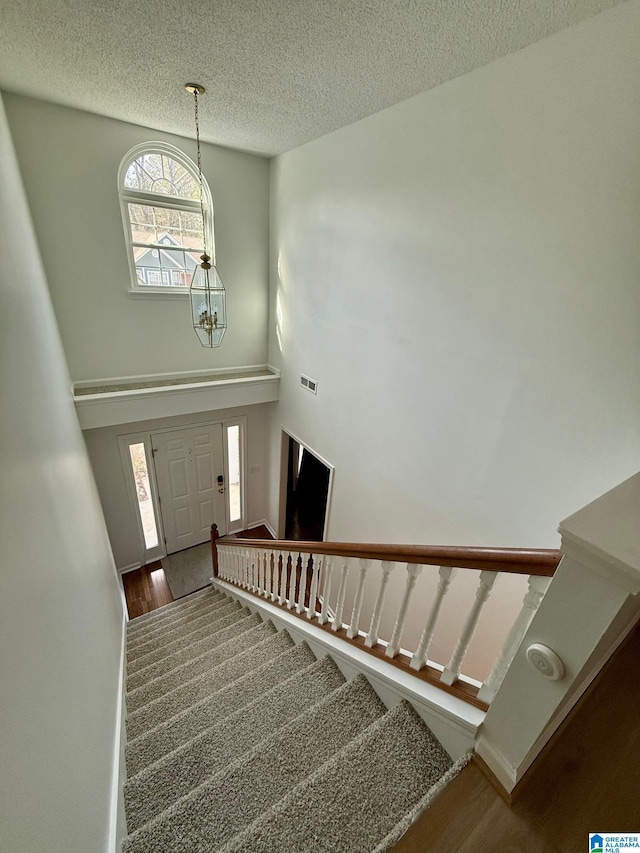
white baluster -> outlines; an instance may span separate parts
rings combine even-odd
[[[384,654],[392,659],[398,654],[407,614],[411,595],[417,579],[422,570],[422,565],[406,563],[406,568],[407,576],[403,598],[400,607],[398,615],[391,639]]]
[[[550,578],[531,575],[528,579],[528,590],[524,597],[521,610],[509,633],[502,649],[489,675],[483,684],[478,694],[478,699],[489,704],[492,701],[519,647],[533,617],[550,583]]]
[[[264,587],[262,551],[259,549],[254,550],[255,560],[256,584],[256,593],[262,597]]]
[[[412,655],[410,667],[416,670],[420,670],[425,664],[428,657],[428,653],[444,598],[448,591],[452,579],[455,575],[456,569],[449,567],[440,567],[439,572],[440,579],[437,588],[436,597],[433,604],[418,646],[416,652]]]
[[[310,556],[309,554],[301,553],[300,557],[301,561],[301,569],[300,580],[298,590],[298,601],[296,607],[296,613],[301,614],[305,608],[305,596],[307,584],[308,566]]]
[[[265,598],[273,600],[273,584],[272,561],[273,551],[270,549],[265,552],[265,571],[266,575],[265,588]]]
[[[381,617],[386,594],[386,589],[391,571],[392,571],[396,563],[384,561],[381,564],[382,575],[379,589],[375,604],[369,631],[365,640],[366,647],[372,647],[376,645],[379,639],[378,634]]]
[[[309,596],[309,602],[307,614],[308,619],[313,619],[317,615],[316,606],[318,588],[320,571],[322,561],[322,557],[318,555],[311,555],[312,563],[312,575]]]
[[[359,635],[359,625],[362,606],[364,593],[364,588],[367,570],[371,564],[371,560],[360,558],[359,563],[360,563],[359,580],[352,613],[351,622],[347,632],[347,637],[352,639]]]
[[[267,564],[267,551],[262,551],[260,555],[261,577],[261,589],[260,593],[262,597],[266,598],[268,595],[268,587]]]
[[[287,569],[288,553],[286,557],[284,552],[280,551],[280,564],[281,562],[280,570],[278,602],[281,604],[285,603],[286,599],[286,587]]]
[[[243,588],[248,588],[248,553],[247,549],[242,549],[241,553],[242,557],[242,569],[241,584]]]
[[[277,601],[279,573],[278,572],[278,555],[275,550],[271,550],[270,555],[271,567],[270,565],[271,581],[270,597],[272,602]]]
[[[449,663],[442,674],[441,681],[447,685],[452,685],[459,677],[462,663],[466,654],[482,609],[489,596],[497,576],[497,572],[481,571],[479,583],[476,593],[475,600]]]
[[[262,594],[264,598],[267,598],[269,593],[268,562],[268,551],[263,551],[261,556],[262,572],[263,583],[262,590]]]
[[[257,593],[259,588],[259,551],[253,547],[251,550],[252,564],[252,586],[253,592]]]
[[[255,556],[256,552],[251,548],[247,550],[248,561],[249,581],[249,589],[254,592],[255,589]]]
[[[337,631],[343,627],[342,623],[348,575],[350,566],[349,559],[347,558],[343,558],[340,583],[337,600],[335,615],[331,626],[333,631]]]
[[[298,558],[292,553],[290,554],[291,560],[291,570],[289,580],[287,602],[287,608],[292,609],[295,604],[295,590]]]
[[[325,575],[323,592],[322,607],[320,615],[318,620],[319,624],[324,625],[328,620],[328,614],[329,598],[331,590],[331,585],[334,561],[332,557],[326,557],[324,561],[324,569]]]
[[[235,581],[238,586],[242,585],[241,584],[242,560],[242,554],[240,549],[236,549],[236,562]]]

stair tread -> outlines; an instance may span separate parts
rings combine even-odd
[[[168,626],[164,631],[159,631],[157,636],[151,637],[148,641],[139,643],[135,647],[127,649],[127,666],[128,672],[132,672],[143,665],[140,660],[152,655],[157,652],[162,652],[173,644],[183,641],[191,634],[203,628],[220,615],[229,611],[234,605],[237,610],[242,606],[237,602],[226,600],[215,600],[195,613],[194,618],[172,629]]]
[[[209,592],[197,600],[185,606],[178,611],[172,612],[144,626],[134,634],[127,634],[127,652],[131,652],[143,644],[163,636],[165,631],[178,628],[199,617],[203,611],[216,602],[223,602],[226,597],[222,597],[217,593]]]
[[[126,694],[127,711],[134,711],[180,686],[182,684],[203,673],[220,662],[255,644],[262,635],[269,632],[269,623],[263,623],[258,615],[248,615],[237,624],[246,628],[243,632],[191,659],[169,672],[150,681]],[[271,632],[276,630],[271,624]]]
[[[224,593],[211,586],[207,586],[190,594],[132,619],[127,624],[127,635],[132,637],[153,624],[164,620],[166,616],[175,615],[178,611],[183,611],[208,596],[218,596]]]
[[[293,641],[286,631],[277,633],[271,624],[271,628],[260,634],[262,641],[240,653],[222,662],[203,673],[128,715],[126,719],[127,738],[134,738],[153,728],[209,695],[216,689],[220,689],[258,665],[257,661],[264,661],[292,646]],[[267,628],[271,623],[264,623]]]
[[[230,839],[277,802],[318,764],[325,762],[377,719],[383,716],[386,709],[364,676],[359,676],[338,689],[252,749],[222,772],[194,790],[127,838],[123,846],[123,853],[148,853],[160,850],[170,850],[174,853],[208,853]]]
[[[306,643],[288,647],[282,651],[277,650],[275,656],[249,672],[241,673],[238,678],[220,689],[213,685],[206,696],[128,743],[126,749],[126,764],[129,775],[132,776],[197,735],[200,731],[213,725],[253,701],[281,681],[287,679],[296,672],[316,661],[315,656]]]
[[[250,703],[211,727],[129,779],[125,786],[125,803],[129,833],[140,827],[232,762],[342,685],[345,680],[333,660],[327,657],[296,673]]]
[[[186,662],[221,644],[247,629],[245,620],[250,618],[254,621],[260,617],[252,616],[247,609],[238,608],[212,622],[202,636],[194,638],[188,643],[179,648],[167,652],[166,656],[150,663],[127,677],[127,690],[131,691],[156,678],[169,673]]]
[[[208,594],[213,592],[215,594],[221,592],[211,587],[206,587],[174,601],[132,619],[127,623],[127,632],[133,632],[155,620],[177,610],[186,605],[190,605],[195,601]]]
[[[452,765],[451,759],[408,702],[403,701],[298,785],[223,848],[224,853],[280,853],[286,849],[307,853],[381,853],[390,849],[407,827],[400,818],[422,801]]]

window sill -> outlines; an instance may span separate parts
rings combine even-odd
[[[140,289],[129,289],[128,293],[130,298],[137,299],[169,299],[167,300],[181,299],[189,296],[189,288],[166,288],[162,289],[156,288],[149,288],[144,290]]]

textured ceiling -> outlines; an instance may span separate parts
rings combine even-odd
[[[478,67],[617,4],[620,0],[180,0],[0,0],[0,88],[183,135],[193,136],[192,100],[180,89],[185,81],[201,82],[208,90],[201,103],[203,139],[228,146],[271,155],[290,149]]]

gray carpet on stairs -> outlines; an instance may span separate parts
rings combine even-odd
[[[261,643],[222,663],[127,716],[126,725],[128,737],[135,737],[167,720],[186,708],[212,693],[217,688],[221,688],[245,674],[253,667],[292,646],[293,642],[287,633],[279,633],[271,626],[265,625]]]
[[[217,605],[229,603],[215,593],[209,593],[198,601],[191,604],[186,604],[181,608],[167,613],[160,619],[149,623],[134,635],[127,639],[127,653],[132,652],[149,643],[162,638],[165,631],[170,630],[180,629],[201,616],[207,610]]]
[[[251,614],[248,610],[239,608],[218,618],[212,620],[209,632],[200,637],[189,634],[184,645],[178,649],[170,650],[161,658],[127,676],[127,690],[132,691],[153,680],[160,677],[207,652],[211,651],[231,639],[245,632],[249,628],[260,624],[259,617]]]
[[[140,642],[128,651],[127,669],[128,673],[132,673],[163,656],[171,651],[189,644],[192,636],[197,633],[201,636],[205,636],[213,621],[240,610],[242,606],[237,602],[215,601],[205,608],[197,611],[198,615],[186,624],[159,632],[159,636],[153,637],[144,642]]]
[[[207,729],[127,781],[124,789],[128,831],[132,831],[150,820],[247,751],[344,683],[344,678],[331,658],[324,658],[279,684],[219,723]]]
[[[363,675],[347,682],[330,657],[318,661],[306,644],[295,645],[286,631],[277,632],[272,624],[252,616],[219,593],[209,590],[168,606],[155,617],[129,626],[134,665],[128,671],[126,760],[128,777],[124,792],[129,834],[123,845],[123,853],[236,853],[316,853],[385,853],[453,772],[451,759],[408,703],[401,702],[389,712]]]
[[[154,700],[160,698],[188,681],[208,671],[219,663],[253,646],[258,638],[268,634],[271,626],[262,622],[258,614],[246,615],[234,626],[231,638],[225,638],[224,642],[206,650],[193,658],[184,660],[181,664],[162,675],[128,692],[126,696],[127,711],[134,711]]]
[[[185,598],[176,600],[155,610],[136,618],[129,623],[127,631],[127,641],[134,639],[152,626],[159,625],[167,619],[186,612],[199,605],[203,600],[213,598],[220,599],[225,597],[211,586]]]
[[[305,643],[296,646],[292,644],[283,651],[275,650],[273,658],[218,690],[211,686],[206,696],[149,731],[130,741],[126,748],[126,763],[128,775],[132,776],[167,754],[256,699],[282,681],[316,661],[314,654]],[[288,640],[288,634],[279,634],[280,642]]]

